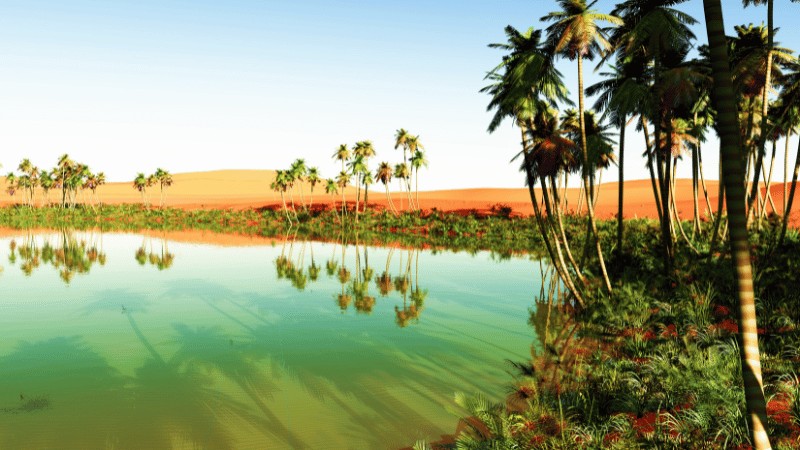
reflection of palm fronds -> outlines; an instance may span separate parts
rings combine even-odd
[[[408,290],[410,283],[409,277],[405,276],[403,277],[395,277],[394,282],[394,286],[395,290],[396,290],[402,294],[405,294]]]
[[[394,288],[391,275],[384,271],[380,276],[375,279],[377,285],[381,296],[386,297]]]
[[[331,277],[335,275],[336,273],[338,268],[338,264],[333,260],[328,260],[326,263],[326,272],[327,276]]]

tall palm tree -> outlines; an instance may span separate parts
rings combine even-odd
[[[309,208],[313,208],[313,192],[315,187],[321,180],[319,175],[319,171],[317,167],[309,167],[306,174],[306,179],[310,185],[310,201]]]
[[[387,199],[387,203],[391,211],[396,214],[397,212],[392,201],[391,196],[389,192],[389,184],[391,181],[393,174],[393,170],[391,166],[388,162],[381,162],[376,172],[375,178],[384,185],[386,192]]]
[[[764,396],[756,318],[756,312],[750,251],[746,221],[744,171],[741,163],[743,154],[737,118],[737,112],[730,70],[721,4],[719,0],[704,0],[704,8],[714,84],[713,94],[718,110],[718,130],[721,143],[721,162],[726,195],[730,233],[730,246],[733,259],[739,304],[739,344],[746,403],[748,427],[752,443],[756,449],[771,449],[767,429],[766,401]]]
[[[418,177],[419,169],[423,167],[428,167],[429,162],[425,156],[424,152],[421,147],[415,150],[411,158],[411,163],[412,169],[415,174],[415,186],[416,208],[420,209],[419,199],[418,182]]]
[[[611,39],[620,54],[642,58],[647,62],[649,75],[650,95],[643,101],[649,110],[643,111],[641,125],[648,141],[649,132],[647,122],[652,123],[655,139],[648,143],[647,155],[656,202],[661,213],[660,218],[662,245],[666,270],[670,271],[673,255],[673,242],[669,208],[671,187],[670,180],[672,158],[667,155],[665,150],[659,147],[663,126],[670,121],[664,118],[672,112],[662,101],[661,96],[664,92],[662,87],[665,69],[682,64],[695,36],[688,27],[696,23],[696,19],[672,7],[686,0],[626,0],[616,6],[611,13],[624,19],[624,24],[612,31]]]
[[[366,209],[368,202],[368,191],[366,183],[367,174],[369,174],[368,162],[370,158],[374,157],[376,153],[372,141],[366,140],[364,141],[357,142],[353,150],[353,155],[357,157],[361,157],[364,166],[361,175],[361,182],[364,186],[364,193],[365,201],[364,199],[365,209]]]
[[[289,172],[294,180],[300,184],[301,203],[304,209],[306,208],[304,197],[304,191],[303,186],[306,180],[307,168],[306,164],[304,159],[297,159],[292,163],[290,167]]]
[[[489,44],[489,48],[496,48],[509,52],[503,58],[502,62],[485,76],[493,83],[480,90],[492,96],[487,109],[496,111],[487,129],[490,133],[497,129],[505,118],[511,118],[520,129],[522,140],[523,169],[537,223],[551,262],[561,279],[579,304],[583,304],[581,292],[575,284],[569,268],[564,261],[556,225],[551,220],[545,220],[540,208],[535,189],[536,180],[546,176],[548,165],[556,174],[558,167],[565,165],[567,155],[572,153],[561,151],[569,147],[567,140],[559,135],[557,118],[551,110],[558,102],[570,104],[566,88],[563,83],[561,74],[554,65],[552,54],[542,43],[542,32],[531,28],[522,33],[508,25],[505,29],[507,43]],[[577,277],[582,277],[572,259],[572,266]],[[547,188],[543,183],[543,198]],[[549,134],[544,130],[554,130]],[[546,141],[546,145],[537,145]],[[548,219],[555,217],[549,214]]]
[[[337,177],[336,182],[338,186],[342,193],[342,199],[341,203],[342,213],[342,219],[343,221],[346,212],[345,201],[345,190],[350,182],[350,175],[346,171],[342,170]]]
[[[394,177],[399,181],[400,185],[401,191],[405,191],[405,186],[410,176],[408,166],[404,163],[397,163],[394,168]],[[412,206],[410,202],[410,197],[409,200],[409,208]],[[401,205],[402,208],[402,202]]]
[[[353,157],[348,164],[350,171],[350,175],[355,177],[355,182],[357,191],[355,208],[356,218],[356,222],[358,221],[359,203],[360,201],[361,187],[363,183],[363,177],[368,171],[364,156],[354,153]]]
[[[74,163],[70,158],[68,154],[63,154],[58,161],[57,168],[59,173],[59,177],[62,190],[62,199],[61,203],[62,207],[66,207],[66,200],[68,185],[66,181],[69,175],[70,176],[73,169]]]
[[[409,173],[413,177],[415,173],[415,169],[413,166],[413,158],[417,151],[424,151],[424,147],[419,140],[419,135],[414,135],[409,137],[406,140],[409,153],[409,158],[408,162],[411,166]],[[411,181],[409,178],[408,182],[407,187],[409,194],[409,198],[411,193]],[[414,208],[419,209],[418,201]]]
[[[13,172],[9,172],[5,177],[6,185],[6,191],[11,198],[15,195],[17,188],[17,176]]]
[[[39,178],[39,183],[42,188],[43,192],[43,203],[45,206],[49,205],[49,191],[53,188],[54,184],[54,179],[50,171],[42,171]]]
[[[594,106],[596,110],[605,112],[609,117],[611,123],[616,123],[619,129],[618,178],[617,247],[618,252],[622,251],[624,228],[624,167],[625,133],[627,125],[627,118],[648,109],[640,107],[642,101],[646,101],[649,97],[645,77],[645,65],[642,59],[630,56],[620,55],[616,60],[610,72],[602,73],[605,79],[587,88],[586,93],[590,96],[598,96]]]
[[[164,207],[165,193],[165,188],[170,187],[173,183],[173,179],[171,174],[167,171],[161,168],[157,168],[154,174],[155,179],[159,185],[160,189],[160,207]]]
[[[133,182],[133,187],[141,193],[143,205],[146,205],[145,196],[145,192],[148,185],[147,178],[143,172],[139,172],[135,178]]]
[[[335,211],[335,202],[334,195],[338,193],[338,186],[335,179],[325,179],[325,190],[326,194],[330,194],[332,198],[331,201]]]
[[[285,199],[285,194],[288,188],[288,180],[289,176],[285,170],[276,170],[275,177],[270,186],[271,190],[279,193],[281,197],[282,204],[282,208],[286,216],[287,220],[291,225],[291,217],[290,217]]]
[[[580,142],[584,166],[582,170],[589,222],[594,239],[601,271],[606,288],[610,293],[612,289],[605,265],[594,216],[594,209],[592,205],[589,158],[584,117],[584,93],[583,62],[584,58],[591,60],[596,53],[609,50],[611,46],[602,30],[598,27],[597,22],[604,21],[616,25],[620,25],[624,22],[618,17],[608,14],[603,14],[591,9],[597,0],[587,4],[586,0],[558,0],[561,10],[542,17],[542,21],[554,21],[555,23],[547,28],[548,38],[555,53],[562,54],[571,60],[577,59],[578,71],[578,109],[580,124],[581,138]]]

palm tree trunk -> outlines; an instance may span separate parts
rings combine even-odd
[[[752,444],[756,450],[771,449],[767,429],[766,401],[764,396],[757,328],[755,302],[744,198],[745,194],[743,170],[740,162],[742,153],[734,92],[732,85],[722,11],[720,0],[703,0],[714,84],[713,92],[718,110],[718,119],[722,158],[721,162],[726,193],[730,231],[730,245],[735,268],[735,275],[739,303],[740,351],[749,429]]]
[[[563,242],[564,250],[568,260],[575,271],[578,278],[585,287],[586,281],[572,254],[563,224],[559,205],[560,201],[558,194],[558,187],[554,177],[550,178],[551,191],[553,195],[554,206],[551,206],[550,197],[546,191],[546,179],[540,175],[541,185],[544,187],[542,193],[548,217],[555,226],[551,225],[554,229],[558,230],[558,234]],[[555,244],[558,245],[558,239]]]
[[[394,215],[398,215],[393,204],[389,190],[388,183],[384,183],[387,199],[387,203],[390,209],[394,214]]]
[[[617,246],[617,254],[621,254],[622,250],[624,226],[623,214],[624,200],[624,158],[626,119],[624,114],[620,119],[619,158],[618,167],[619,171],[618,178],[618,195]]]
[[[698,142],[698,168],[701,184],[703,190],[704,196],[706,202],[707,212],[712,219],[714,218],[714,212],[711,205],[709,196],[708,191],[704,177],[703,165],[702,160],[702,148]]]
[[[699,205],[699,173],[698,150],[695,144],[692,148],[692,176],[693,210],[693,222],[692,235],[699,234],[701,233]]]
[[[777,214],[777,210],[772,197],[770,188],[772,179],[775,159],[776,153],[776,142],[774,139],[772,142],[772,151],[770,163],[768,171],[766,174],[762,173],[763,178],[764,176],[765,188],[765,205],[763,209],[760,217],[762,220],[767,217],[766,204],[768,200],[774,214]]]
[[[791,128],[787,133],[785,145],[784,162],[783,192],[783,215],[786,216],[787,206],[787,186],[788,172],[789,150],[789,143],[791,135]]]
[[[651,184],[654,196],[654,202],[656,206],[659,223],[663,222],[663,212],[661,207],[660,198],[659,187],[656,181],[657,179],[653,165],[654,161],[654,157],[653,157],[655,150],[652,146],[649,135],[649,130],[646,122],[643,117],[640,116],[640,122],[643,129],[647,152],[647,164],[650,176]]]
[[[420,209],[419,199],[418,180],[418,169],[416,170],[415,183],[415,189],[416,203],[417,209]]]
[[[579,119],[581,134],[581,142],[583,161],[583,175],[585,186],[585,193],[587,202],[588,220],[594,240],[601,272],[608,293],[612,291],[610,280],[607,272],[604,260],[599,236],[594,216],[594,208],[592,204],[591,189],[589,178],[589,172],[590,170],[586,137],[584,110],[584,98],[583,59],[580,53],[577,58],[578,62]]]
[[[785,213],[783,219],[782,227],[779,239],[779,245],[783,244],[789,221],[793,204],[796,188],[798,176],[800,173],[800,140],[798,140],[798,148],[794,170]]]

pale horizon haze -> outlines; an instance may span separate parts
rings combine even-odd
[[[516,164],[508,162],[519,150],[519,131],[508,121],[493,135],[485,131],[492,114],[485,109],[490,97],[478,91],[488,83],[482,77],[501,60],[503,52],[487,48],[488,43],[505,41],[503,28],[509,24],[521,29],[546,27],[538,18],[558,8],[555,1],[464,1],[460,2],[254,1],[100,1],[0,0],[0,170],[4,175],[26,157],[43,169],[53,167],[64,152],[96,171],[104,171],[109,181],[130,181],[137,172],[151,172],[160,166],[174,173],[227,169],[285,169],[295,158],[304,158],[309,166],[317,166],[324,177],[335,177],[341,166],[330,157],[339,144],[371,139],[378,153],[371,163],[373,171],[380,161],[400,162],[403,151],[394,149],[394,131],[402,127],[419,136],[431,165],[420,173],[419,190],[483,187],[515,188],[525,186]],[[776,0],[777,43],[800,50],[800,33],[790,24],[800,7],[785,0]],[[627,141],[625,179],[645,179],[642,138],[630,128]],[[766,7],[742,8],[740,1],[724,1],[726,25],[766,22]],[[706,41],[701,1],[690,1],[678,7],[701,22],[694,28],[698,46]],[[717,142],[714,136],[704,147],[705,178],[718,179]],[[558,65],[574,98],[577,87],[575,62],[561,59]],[[779,142],[775,181],[782,181],[783,141]],[[599,80],[591,62],[586,67],[587,85]],[[600,0],[594,8],[609,13],[616,1]],[[679,177],[690,177],[689,162],[680,162]],[[602,181],[615,181],[618,170],[613,166]],[[791,164],[797,147],[796,136],[791,143]]]

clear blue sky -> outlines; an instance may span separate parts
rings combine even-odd
[[[399,161],[402,153],[393,149],[393,133],[401,126],[419,135],[428,152],[431,167],[421,175],[420,189],[522,186],[523,179],[509,160],[518,150],[519,132],[508,123],[491,136],[485,131],[491,114],[484,111],[489,97],[479,93],[485,72],[499,62],[502,52],[486,48],[487,43],[504,41],[504,25],[543,27],[538,18],[557,8],[555,2],[540,0],[435,2],[411,0],[396,3],[348,1],[136,1],[0,0],[0,161],[7,172],[26,156],[42,168],[53,166],[60,154],[67,153],[116,181],[131,180],[136,172],[163,167],[173,172],[219,169],[271,169],[287,167],[298,156],[319,167],[324,176],[334,176],[339,167],[330,157],[339,144],[371,139],[378,150],[377,160]],[[785,46],[800,49],[800,35],[792,23],[800,8],[786,0],[776,0],[777,40]],[[739,1],[724,0],[727,25],[765,21],[766,7],[743,9]],[[702,22],[696,29],[700,42],[706,41],[700,0],[694,0],[680,7]],[[647,177],[641,162],[630,159],[625,175],[631,179]],[[559,63],[569,86],[576,86],[575,65],[565,60]],[[708,178],[717,178],[711,142],[705,156]],[[631,133],[629,152],[641,154],[641,137]],[[609,12],[615,1],[601,0],[596,9]],[[607,179],[617,176],[615,167]]]

